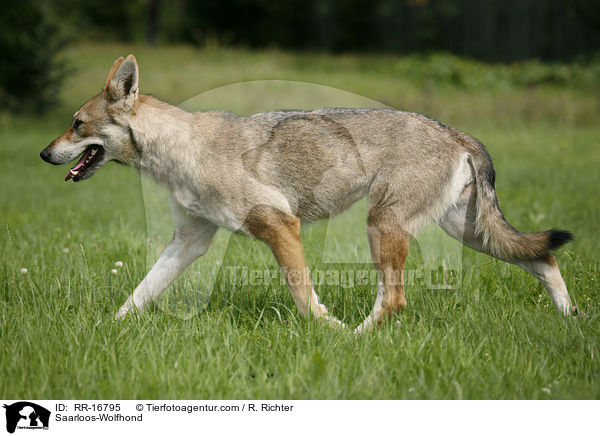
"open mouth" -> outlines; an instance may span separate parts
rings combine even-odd
[[[77,164],[72,168],[70,169],[65,178],[65,182],[71,179],[76,182],[84,177],[89,170],[89,169],[93,167],[94,163],[99,160],[103,153],[103,148],[99,145],[93,144],[85,150]]]

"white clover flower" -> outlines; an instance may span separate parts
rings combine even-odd
[[[118,273],[117,269],[112,269],[111,272],[113,274],[117,274]]]
[[[115,266],[120,268],[121,267],[123,266],[123,262],[121,261],[116,261],[115,264]]]
[[[24,275],[28,273],[28,269],[26,268],[21,268],[20,271],[21,274]]]

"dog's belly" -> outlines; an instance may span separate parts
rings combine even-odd
[[[246,181],[245,187],[237,190],[229,190],[203,187],[196,191],[185,185],[174,188],[172,192],[175,200],[189,214],[203,218],[229,230],[245,232],[244,227],[247,219],[258,206],[268,206],[281,211],[291,216],[299,216],[303,222],[311,222],[337,214],[348,208],[359,199],[365,196],[369,188],[364,184],[351,183],[337,174],[331,173],[329,181],[325,176],[322,185],[305,189],[301,186],[282,188],[261,184],[251,180]]]
[[[333,216],[344,211],[357,201],[365,196],[368,191],[368,187],[339,179],[335,179],[304,192],[302,196],[297,199],[297,207],[296,214],[304,221],[310,222]]]

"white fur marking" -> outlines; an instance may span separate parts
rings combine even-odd
[[[382,308],[382,303],[384,288],[383,282],[380,276],[378,282],[377,295],[375,303],[371,313],[367,317],[354,331],[355,334],[358,334],[372,327],[374,321],[378,314]]]
[[[571,313],[572,309],[572,305],[566,285],[556,264],[551,265],[544,261],[539,260],[537,261],[522,261],[517,264],[535,277],[543,284],[553,301],[558,312],[567,315]]]

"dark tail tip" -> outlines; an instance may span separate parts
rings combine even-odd
[[[560,247],[564,244],[574,240],[574,236],[571,232],[563,230],[553,229],[549,231],[549,237],[548,241],[549,245],[549,250],[553,250]]]

